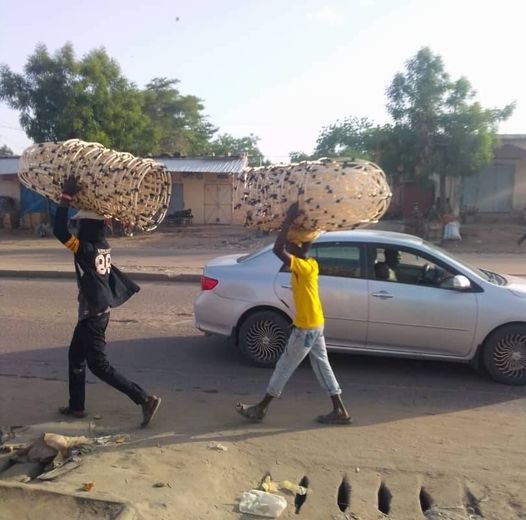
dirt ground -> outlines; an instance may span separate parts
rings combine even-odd
[[[162,225],[156,230],[149,233],[137,233],[132,237],[121,237],[109,235],[109,240],[120,247],[135,247],[146,246],[154,248],[174,248],[186,250],[248,250],[255,249],[274,241],[275,233],[268,234],[234,225],[205,225],[171,226]],[[492,253],[523,254],[526,250],[526,242],[521,246],[517,246],[517,241],[526,231],[526,223],[495,218],[472,224],[462,224],[460,230],[462,241],[437,241],[435,242],[448,251],[460,253]],[[0,242],[4,244],[15,243],[30,243],[35,241],[35,233],[28,230],[18,230],[10,231],[0,228]],[[404,222],[398,221],[382,221],[379,223],[366,226],[366,228],[390,231],[405,232]]]
[[[163,227],[151,234],[139,234],[132,238],[134,242],[161,247],[172,246],[184,249],[210,249],[211,247],[219,249],[254,249],[273,241],[275,233],[267,234],[237,226],[190,226],[170,228]],[[487,221],[471,224],[462,224],[460,230],[462,240],[458,241],[447,240],[435,242],[448,251],[460,253],[492,253],[523,254],[526,250],[526,242],[521,246],[517,246],[517,241],[526,231],[526,223],[494,220],[488,219]],[[372,229],[405,232],[405,227],[403,223],[398,221],[384,221],[366,227]],[[130,242],[122,239],[123,243]]]

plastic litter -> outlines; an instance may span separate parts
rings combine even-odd
[[[82,488],[81,486],[82,491],[86,492],[90,492],[93,488],[94,486],[94,482],[92,481],[88,481],[90,482],[83,483]]]
[[[171,487],[170,483],[166,482],[157,482],[153,484],[153,487],[158,488],[168,487],[171,488]]]
[[[305,495],[307,492],[307,488],[289,481],[288,480],[284,480],[279,483],[279,488],[287,490],[295,494],[301,495]]]
[[[45,481],[49,480],[53,480],[64,475],[77,468],[81,466],[81,460],[77,458],[72,458],[63,464],[49,471],[44,472],[37,477],[39,480],[43,480]]]
[[[278,486],[272,480],[270,473],[267,473],[264,477],[261,483],[261,487],[263,491],[267,492],[272,493],[278,492]]]
[[[214,441],[213,441],[208,444],[208,449],[224,452],[228,451],[228,448],[222,444]]]
[[[461,240],[460,229],[460,223],[457,221],[453,221],[448,223],[444,226],[443,237],[444,240]]]
[[[307,494],[302,495],[298,494],[297,493],[294,500],[295,512],[297,514],[299,514],[302,507],[306,501],[307,499]],[[309,479],[305,474],[299,482],[299,486],[303,487],[306,491],[310,484]]]
[[[269,518],[278,518],[285,509],[287,505],[286,500],[281,496],[258,490],[251,490],[242,493],[240,500],[239,508],[239,512],[253,515],[257,515]]]
[[[273,481],[270,473],[267,473],[264,477],[262,481],[260,486],[263,491],[271,493],[276,493],[280,490],[285,490],[289,491],[294,494],[303,495],[307,494],[307,487],[300,485],[294,483],[288,480],[284,480],[280,482],[275,482]]]

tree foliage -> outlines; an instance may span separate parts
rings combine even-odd
[[[397,146],[400,158],[399,171],[417,177],[427,177],[433,174],[457,176],[473,174],[491,160],[496,141],[496,134],[499,123],[510,116],[514,108],[513,103],[501,109],[485,109],[474,99],[476,94],[467,79],[463,78],[453,81],[445,70],[441,57],[433,54],[428,48],[423,48],[411,59],[406,63],[405,71],[395,75],[391,84],[387,90],[388,101],[387,108],[394,121],[393,130],[398,137]]]
[[[289,155],[290,161],[295,163],[303,161],[312,160],[315,158],[313,154],[311,155],[308,154],[302,151],[294,151],[289,153]]]
[[[12,150],[7,146],[6,145],[2,145],[1,147],[0,145],[0,157],[10,157],[14,156],[14,154]]]
[[[33,55],[29,57],[22,74],[15,73],[5,65],[0,66],[0,97],[12,108],[20,112],[20,123],[30,138],[38,142],[79,138],[89,141],[95,141],[116,149],[139,153],[149,148],[149,143],[145,141],[145,131],[147,120],[141,109],[141,97],[138,89],[123,76],[117,63],[108,56],[104,49],[93,50],[80,60],[76,60],[71,44],[67,44],[51,56],[44,45],[38,45]]]
[[[497,144],[496,133],[500,122],[508,118],[513,113],[514,103],[501,108],[484,108],[475,99],[475,92],[466,77],[452,80],[446,71],[441,57],[432,53],[429,48],[423,48],[406,63],[405,70],[395,75],[387,91],[387,109],[392,118],[392,123],[381,126],[377,125],[365,118],[348,117],[324,128],[320,132],[314,152],[311,156],[298,152],[291,154],[291,159],[348,156],[368,159],[378,163],[390,174],[399,174],[425,182],[434,174],[440,175],[441,201],[445,201],[445,176],[457,176],[470,175],[478,171],[492,159],[494,149]]]
[[[366,118],[347,117],[341,121],[337,121],[333,124],[323,128],[319,135],[314,153],[315,157],[353,157],[369,159],[375,132],[375,127],[373,123]]]
[[[203,113],[204,107],[200,99],[191,95],[182,95],[175,86],[179,80],[163,78],[154,78],[146,87],[142,93],[143,110],[148,118],[147,131],[154,143],[151,153],[158,154],[167,154],[196,155],[205,153],[209,145],[210,140],[216,130],[207,120]]]
[[[217,130],[207,119],[202,101],[197,96],[181,94],[177,87],[178,79],[154,78],[141,91],[123,75],[117,62],[108,56],[104,49],[95,49],[81,59],[76,58],[71,44],[66,44],[51,56],[42,43],[27,60],[23,73],[15,73],[6,65],[0,65],[0,99],[19,112],[21,125],[32,140],[40,142],[77,138],[97,142],[115,149],[141,155],[165,154],[202,155],[209,153],[222,154],[246,152],[251,164],[261,164],[262,154],[258,147],[258,138],[253,135],[237,138],[225,133],[213,139]]]
[[[217,136],[209,145],[208,152],[216,155],[241,154],[243,153],[247,155],[249,166],[259,166],[264,164],[264,158],[258,146],[259,138],[252,134],[240,138],[236,138],[229,134],[225,133]]]

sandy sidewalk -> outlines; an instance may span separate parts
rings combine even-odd
[[[110,237],[115,263],[126,271],[140,275],[146,273],[176,277],[180,275],[189,275],[196,279],[200,276],[203,266],[214,257],[221,255],[244,253],[254,250],[272,241],[273,237],[257,237],[254,233],[235,226],[196,226],[169,232],[159,232],[149,235],[140,235],[130,238]],[[47,274],[51,277],[65,273],[73,276],[71,257],[57,241],[51,238],[39,238],[27,233],[12,235],[4,233],[0,237],[0,272],[5,275],[14,272],[26,273],[37,272]],[[514,235],[506,238],[505,247],[498,240],[490,243],[479,251],[473,251],[470,245],[475,239],[468,240],[469,244],[457,243],[446,244],[453,254],[470,264],[503,273],[526,276],[526,248],[520,248],[510,241]],[[514,228],[512,233],[517,234],[521,228]]]
[[[418,497],[423,487],[437,505],[461,515],[441,518],[468,519],[465,506],[469,491],[477,500],[485,519],[513,520],[526,511],[523,465],[526,443],[517,433],[526,427],[525,416],[515,412],[525,402],[518,396],[502,402],[473,407],[474,401],[484,400],[483,395],[463,397],[463,403],[448,407],[448,389],[426,390],[427,398],[417,389],[409,403],[402,389],[393,388],[390,396],[385,395],[385,388],[357,387],[353,389],[352,407],[356,420],[354,426],[335,428],[319,427],[312,420],[313,414],[324,410],[327,405],[322,395],[291,395],[276,404],[265,424],[248,424],[236,416],[232,405],[240,396],[201,392],[165,393],[163,407],[150,429],[137,429],[138,412],[126,399],[99,384],[90,386],[90,396],[99,406],[91,412],[101,415],[102,419],[64,422],[48,410],[50,405],[62,401],[65,383],[0,377],[3,393],[0,416],[18,424],[32,425],[30,430],[20,434],[20,440],[31,437],[42,431],[79,435],[89,434],[89,423],[95,424],[92,435],[126,432],[131,435],[130,441],[121,445],[102,448],[84,456],[82,466],[56,481],[43,484],[47,489],[83,495],[79,490],[83,482],[92,481],[96,484],[89,496],[132,503],[141,519],[213,519],[246,518],[237,512],[236,500],[242,492],[256,486],[267,469],[278,480],[289,479],[297,482],[305,473],[311,479],[312,492],[302,510],[303,517],[311,519],[356,518],[340,515],[335,494],[344,474],[348,475],[352,488],[351,511],[362,520],[377,519],[381,482],[390,493],[388,518],[404,520],[424,519]],[[289,505],[282,518],[294,518],[293,497],[285,494]],[[209,448],[216,441],[228,449],[224,452]],[[38,408],[34,406],[35,395],[45,396]],[[167,486],[154,487],[159,482]]]

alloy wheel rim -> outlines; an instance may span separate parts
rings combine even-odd
[[[252,357],[260,361],[273,361],[277,359],[282,351],[287,340],[285,332],[274,322],[270,320],[262,320],[256,322],[249,330],[246,336],[246,343],[248,350]]]
[[[496,366],[501,373],[509,377],[519,379],[526,376],[526,336],[522,334],[509,334],[504,337],[498,342],[494,352],[494,361]]]

